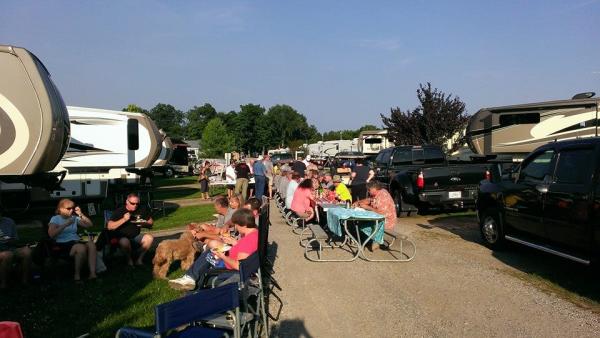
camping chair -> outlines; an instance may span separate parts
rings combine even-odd
[[[160,304],[155,307],[155,326],[154,331],[149,331],[126,327],[119,329],[116,334],[116,338],[143,337],[153,338],[158,337],[218,337],[229,336],[227,332],[233,332],[234,337],[240,337],[239,318],[239,298],[238,289],[235,283],[215,288],[202,290],[167,303]],[[231,323],[231,330],[223,330],[222,328],[208,327],[204,325],[204,317],[226,314],[227,322]]]
[[[240,293],[241,305],[240,327],[242,331],[248,323],[253,323],[252,336],[258,336],[258,323],[262,324],[265,336],[268,337],[268,326],[266,312],[264,292],[260,268],[260,259],[257,251],[245,259],[240,261],[239,271],[224,269],[212,269],[199,279],[198,285],[202,288],[210,288],[230,284],[237,284]],[[222,325],[222,320],[217,319],[213,319],[206,322],[209,324],[217,326]]]

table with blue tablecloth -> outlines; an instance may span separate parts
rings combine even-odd
[[[373,236],[372,238],[375,243],[383,244],[384,234],[384,228],[385,218],[383,215],[370,211],[359,209],[333,208],[329,208],[327,211],[327,226],[332,233],[338,236],[344,236],[344,232],[343,223],[350,221],[356,221],[358,227],[362,233],[369,237]],[[373,230],[376,233],[373,235]]]

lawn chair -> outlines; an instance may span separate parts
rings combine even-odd
[[[240,328],[242,332],[247,326],[253,337],[258,336],[258,324],[262,324],[263,328],[263,332],[268,338],[268,327],[265,303],[265,299],[260,268],[260,260],[258,252],[256,252],[240,262],[240,267],[238,272],[226,269],[212,269],[200,278],[198,285],[202,288],[210,288],[224,285],[233,284],[238,286],[241,300],[241,305]],[[221,318],[214,318],[206,322],[218,327],[224,323]],[[250,324],[254,324],[252,330],[250,330]]]
[[[228,332],[233,332],[233,337],[240,337],[239,316],[240,316],[238,287],[234,284],[209,289],[201,290],[173,301],[155,306],[155,328],[153,332],[129,327],[123,327],[116,332],[116,338],[151,337],[218,337],[229,336]],[[227,322],[231,322],[231,330],[226,330],[222,328],[208,327],[204,325],[204,318],[224,314],[228,317]]]

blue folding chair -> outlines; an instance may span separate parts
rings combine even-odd
[[[240,337],[239,316],[239,299],[238,288],[236,284],[231,284],[211,289],[205,289],[170,302],[155,306],[155,328],[154,332],[134,328],[124,327],[118,330],[116,336],[118,338],[132,338],[136,337],[145,338],[170,337],[168,338],[191,337],[229,337],[228,332],[233,331],[234,337]],[[233,323],[231,330],[203,326],[204,318],[228,313],[228,321]]]

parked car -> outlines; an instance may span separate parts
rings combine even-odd
[[[426,208],[459,209],[474,207],[478,184],[485,177],[489,164],[452,164],[447,161],[445,154],[440,146],[434,145],[424,146],[400,146],[381,150],[372,166],[375,172],[376,179],[388,185],[388,189],[395,201],[398,215],[407,214]]]
[[[477,202],[477,211],[482,240],[493,249],[499,249],[508,241],[514,242],[586,264],[597,258],[600,250],[600,183],[598,179],[600,151],[600,137],[550,143],[540,147],[527,156],[517,169],[502,173],[498,167],[493,169],[491,180],[480,185]]]
[[[271,155],[271,159],[272,163],[276,163],[280,165],[281,165],[285,163],[290,163],[294,161],[293,155],[290,153],[275,153]]]

